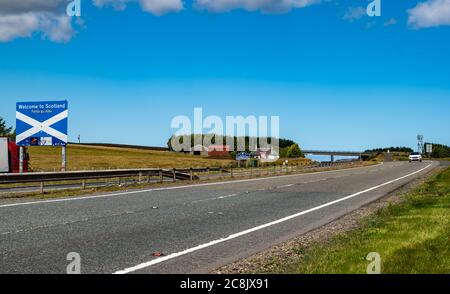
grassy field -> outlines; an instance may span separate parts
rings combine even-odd
[[[67,148],[67,166],[68,170],[119,169],[142,168],[172,168],[211,167],[228,166],[235,162],[230,159],[215,159],[165,151],[158,151],[129,148],[92,146],[80,145],[69,145]],[[61,148],[55,147],[30,147],[29,149],[31,167],[33,171],[56,171],[60,170],[61,162]],[[290,164],[308,165],[311,161],[308,159],[301,158],[289,160]],[[282,164],[283,160],[279,160],[278,164]]]
[[[69,145],[67,148],[67,160],[68,170],[116,169],[141,168],[159,168],[204,167],[225,166],[231,164],[231,160],[212,159],[196,156],[180,154],[171,152],[142,150],[127,148],[103,147]],[[33,171],[50,171],[59,170],[61,165],[61,148],[53,147],[30,147],[29,150],[31,164]]]
[[[407,153],[397,152],[393,152],[393,160],[396,161],[409,161],[409,154]]]
[[[448,168],[418,188],[404,196],[405,200],[402,204],[392,205],[363,220],[360,229],[338,235],[328,243],[314,246],[309,249],[298,248],[298,250],[305,250],[304,254],[296,260],[275,266],[278,273],[296,273],[319,274],[323,273],[354,274],[364,274],[369,263],[365,258],[371,252],[377,252],[381,255],[382,265],[382,273],[399,274],[404,274],[450,273],[450,169]]]
[[[402,152],[392,152],[391,155],[391,160],[396,161],[408,161],[409,159],[409,154]],[[386,159],[386,154],[384,153],[379,153],[371,160],[379,162],[384,162]]]

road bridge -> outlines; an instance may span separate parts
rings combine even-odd
[[[331,161],[334,162],[335,158],[335,156],[354,156],[360,158],[360,159],[367,158],[373,155],[374,154],[370,152],[354,151],[334,151],[314,150],[305,150],[301,151],[305,154],[316,155],[322,155],[329,156],[331,157]]]

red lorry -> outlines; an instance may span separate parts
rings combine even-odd
[[[18,173],[20,170],[19,163],[20,165],[20,148],[15,142],[8,138],[0,138],[0,173]],[[29,171],[29,157],[26,149],[24,146],[23,169],[24,173]]]

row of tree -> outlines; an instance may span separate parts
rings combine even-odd
[[[276,138],[266,137],[259,137],[259,138],[247,136],[241,137],[222,136],[214,134],[192,134],[190,135],[185,135],[173,136],[168,140],[167,145],[170,151],[189,151],[187,150],[176,150],[173,145],[173,141],[182,145],[187,142],[186,146],[189,148],[193,148],[199,142],[207,147],[209,142],[213,145],[228,145],[228,142],[234,142],[234,149],[229,151],[234,153],[238,151],[239,142],[244,142],[244,147],[246,153],[257,148],[267,148]],[[279,145],[280,157],[285,158],[294,158],[303,157],[302,151],[297,143],[289,139],[280,138],[278,141]],[[190,139],[190,142],[186,141]]]
[[[414,152],[413,149],[412,149],[408,147],[391,147],[387,148],[379,148],[367,150],[364,152],[373,153],[382,153],[390,151],[391,152],[400,152],[409,153]]]
[[[450,158],[450,147],[446,145],[440,144],[432,144],[432,150],[431,157],[434,158]],[[425,146],[428,144],[430,144],[431,143],[426,143]]]
[[[425,146],[429,144],[433,144],[433,149],[431,155],[432,158],[450,158],[450,147],[446,145],[440,144],[429,143],[425,143]],[[391,152],[399,152],[410,153],[414,152],[414,150],[408,147],[392,147],[388,148],[378,148],[374,149],[366,150],[366,152],[377,153],[382,153],[390,151]],[[426,151],[425,149],[424,152]]]
[[[15,138],[15,130],[13,130],[13,127],[8,127],[5,120],[4,119],[0,117],[0,137],[9,137],[13,139]]]
[[[183,144],[189,140],[191,141],[187,144],[190,148],[194,147],[199,142],[204,145],[210,145],[205,142],[211,143],[213,145],[228,145],[228,142],[234,142],[234,150],[230,151],[237,151],[238,146],[238,142],[243,141],[245,145],[245,151],[249,152],[251,148],[257,147],[258,148],[263,148],[268,146],[266,145],[270,145],[275,138],[267,137],[259,137],[259,138],[247,136],[243,137],[232,136],[223,136],[215,134],[193,134],[189,135],[185,135],[173,136],[168,140],[167,145],[170,151],[174,151],[176,149],[172,146],[173,142],[178,142],[179,144]],[[292,140],[280,138],[279,141],[279,145],[280,149],[292,146],[292,145],[297,144]],[[256,141],[256,146],[252,145],[250,149],[250,147],[250,143],[255,143]]]
[[[294,144],[292,145],[284,148],[280,148],[280,157],[283,158],[297,158],[304,157],[304,154],[303,154],[301,149],[298,144]]]

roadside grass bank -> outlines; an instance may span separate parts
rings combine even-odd
[[[227,159],[213,159],[204,157],[166,151],[157,151],[128,148],[106,147],[83,145],[68,145],[67,150],[67,170],[94,170],[117,169],[158,168],[178,168],[201,167],[212,167],[229,165],[234,161]],[[44,171],[59,171],[61,164],[61,148],[40,146],[38,147],[29,147],[30,161],[32,169],[37,172]]]
[[[450,274],[450,167],[440,172],[412,191],[401,196],[401,202],[396,204],[390,204],[373,214],[362,219],[358,224],[357,228],[337,235],[324,242],[315,244],[307,248],[299,246],[289,249],[296,253],[294,258],[280,259],[275,259],[267,261],[251,272],[267,272],[268,267],[272,273],[297,274],[365,274],[370,262],[365,259],[370,252],[378,252],[381,257],[381,272],[387,274]]]
[[[386,153],[380,152],[371,158],[369,159],[372,161],[380,162],[391,161],[408,161],[409,159],[409,154],[404,152],[392,152],[388,154]]]

